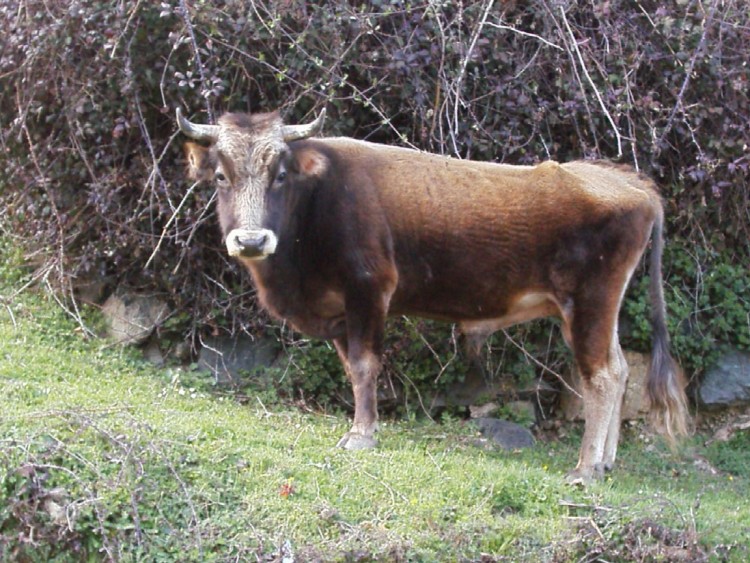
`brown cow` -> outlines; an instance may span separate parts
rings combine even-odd
[[[285,126],[277,114],[225,114],[216,125],[198,125],[185,120],[178,109],[177,119],[183,134],[210,145],[185,144],[192,179],[212,179],[218,188],[218,210],[227,250],[249,269],[263,306],[304,334],[333,341],[355,392],[354,424],[338,445],[351,449],[374,447],[377,424],[376,384],[381,364],[386,316],[413,315],[459,323],[469,337],[481,337],[508,326],[544,316],[559,316],[566,342],[573,351],[582,379],[585,427],[578,465],[570,475],[571,482],[585,482],[611,468],[615,460],[627,367],[618,339],[617,320],[623,295],[653,231],[651,278],[653,352],[648,387],[653,411],[668,437],[686,431],[686,401],[677,365],[670,356],[661,279],[663,209],[653,183],[627,167],[604,162],[546,162],[536,166],[513,166],[462,160],[344,138],[312,139],[322,128],[324,113],[311,125]]]

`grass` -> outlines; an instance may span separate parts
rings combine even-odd
[[[3,246],[0,271],[0,419],[0,559],[7,561],[209,561],[250,560],[299,561],[410,561],[747,560],[750,556],[750,440],[745,432],[729,442],[703,447],[701,437],[694,438],[678,455],[669,452],[638,425],[625,429],[619,467],[609,478],[584,490],[567,487],[563,474],[575,464],[580,430],[573,428],[568,437],[541,443],[521,453],[478,448],[474,429],[464,421],[447,418],[438,424],[421,421],[384,421],[378,451],[346,452],[332,447],[349,424],[344,416],[302,412],[278,403],[264,404],[258,399],[245,404],[213,393],[191,372],[178,368],[156,369],[144,363],[135,351],[119,349],[97,339],[86,339],[55,302],[40,293],[14,291],[25,282],[11,250]],[[720,470],[716,475],[701,471],[694,461],[699,454]]]

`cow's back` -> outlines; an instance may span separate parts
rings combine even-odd
[[[395,231],[414,234],[425,228],[455,230],[465,228],[478,233],[484,229],[495,233],[500,226],[515,228],[525,224],[536,230],[542,227],[552,228],[557,222],[566,225],[602,213],[622,211],[645,204],[656,197],[652,185],[627,167],[596,161],[578,161],[562,164],[550,161],[534,166],[518,166],[456,159],[412,150],[346,139],[325,139],[346,164],[348,178],[342,180],[356,189],[375,188]]]
[[[323,143],[335,152],[340,184],[351,190],[371,191],[366,200],[377,201],[392,238],[399,283],[392,303],[394,311],[453,319],[503,315],[515,293],[551,291],[552,270],[571,246],[632,210],[651,208],[655,192],[634,173],[602,163],[577,162],[560,165],[555,162],[546,162],[536,166],[515,166],[455,159],[411,150],[346,139],[326,139]],[[373,227],[365,221],[357,227],[364,230]]]

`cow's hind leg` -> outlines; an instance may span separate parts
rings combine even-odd
[[[610,349],[610,361],[611,369],[616,387],[616,393],[613,412],[611,417],[605,445],[602,463],[604,471],[610,471],[614,467],[619,439],[621,424],[621,411],[627,387],[628,375],[629,374],[626,360],[621,348],[616,331]]]
[[[586,310],[577,310],[574,314],[571,333],[573,349],[581,377],[581,386],[585,423],[584,432],[577,466],[568,476],[568,481],[573,484],[586,484],[594,478],[602,476],[605,466],[605,446],[614,444],[615,451],[619,426],[614,432],[615,425],[619,425],[619,407],[623,391],[621,377],[619,344],[615,344],[618,337],[615,326],[616,318],[612,310],[597,307]],[[609,444],[607,438],[612,435]]]

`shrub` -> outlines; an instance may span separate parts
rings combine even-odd
[[[664,190],[670,233],[695,251],[697,271],[735,279],[750,254],[747,219],[750,130],[750,68],[746,63],[746,47],[750,41],[745,1],[734,0],[708,5],[693,1],[552,3],[541,0],[508,3],[376,1],[368,3],[331,2],[319,6],[300,1],[142,2],[0,0],[0,12],[8,30],[0,36],[1,199],[11,231],[66,294],[75,280],[100,279],[165,293],[177,310],[191,313],[180,331],[197,342],[202,331],[262,330],[268,321],[257,309],[245,275],[222,252],[209,189],[186,184],[173,114],[178,105],[207,123],[224,110],[249,111],[280,109],[291,122],[307,119],[324,106],[330,111],[326,134],[340,134],[482,160],[533,164],[541,159],[612,158],[631,163],[655,178]],[[700,307],[728,304],[712,327],[716,337],[733,336],[728,328],[747,311],[746,284],[733,302],[721,283],[704,293],[704,305],[678,293],[695,281],[676,253],[669,264],[672,309],[686,307],[676,318],[707,318]],[[674,337],[681,354],[702,354],[701,343],[682,341]]]
[[[718,359],[719,354],[733,348],[750,350],[750,283],[748,279],[746,266],[735,264],[727,256],[710,252],[700,247],[689,248],[683,243],[671,245],[666,257],[670,267],[665,273],[665,283],[668,306],[668,322],[674,348],[684,369],[692,375],[701,373]],[[650,318],[650,305],[648,295],[648,278],[644,276],[634,283],[624,304],[622,316],[625,327],[623,345],[649,352],[651,335]]]

